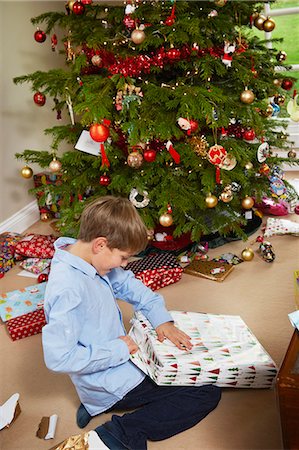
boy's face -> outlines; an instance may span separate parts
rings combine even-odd
[[[120,267],[124,267],[128,264],[128,259],[131,255],[129,252],[121,250],[115,248],[111,249],[106,245],[99,248],[97,252],[94,253],[91,262],[97,271],[101,276],[105,275],[114,268]]]

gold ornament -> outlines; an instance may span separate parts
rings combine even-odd
[[[217,197],[211,194],[208,194],[208,195],[205,200],[206,206],[209,208],[213,208],[218,204],[218,200]]]
[[[32,177],[33,176],[33,172],[31,168],[27,165],[23,167],[21,171],[21,174],[23,178],[28,179]]]
[[[143,159],[143,157],[138,151],[134,151],[130,153],[127,158],[127,162],[130,167],[133,168],[137,169],[138,168],[142,165]]]
[[[284,80],[280,79],[276,79],[278,78],[274,79],[273,78],[273,82],[274,86],[279,87],[282,85],[282,81]]]
[[[171,226],[173,223],[173,219],[171,214],[165,213],[161,215],[159,219],[159,222],[162,226],[167,227]]]
[[[40,215],[40,220],[44,222],[49,220],[51,217],[52,216],[48,213],[46,212],[42,213]]]
[[[54,173],[59,172],[61,170],[62,166],[61,162],[54,157],[52,161],[50,162],[49,166],[49,170]]]
[[[281,62],[285,61],[287,57],[287,53],[284,51],[280,51],[276,56],[277,61]]]
[[[250,161],[245,164],[245,169],[250,170],[253,168],[253,165]]]
[[[233,198],[233,195],[231,190],[229,189],[225,189],[221,194],[220,196],[221,200],[225,203],[229,203]]]
[[[273,112],[274,111],[272,106],[270,105],[272,104],[269,104],[266,109],[266,110],[261,111],[261,115],[265,117],[269,117],[272,116]]]
[[[254,22],[254,26],[260,30],[263,31],[263,25],[266,20],[265,16],[259,15],[255,18]]]
[[[77,0],[70,0],[66,3],[67,9],[68,7],[70,11],[73,11],[73,6],[76,1]]]
[[[263,30],[266,32],[271,32],[275,29],[275,25],[276,25],[274,21],[269,17],[264,21],[263,26]]]
[[[279,104],[277,105],[282,106],[284,104],[285,100],[285,96],[280,94],[278,94],[274,96],[274,103]]]
[[[287,155],[289,158],[294,159],[295,159],[297,155],[295,151],[294,150],[290,150]]]
[[[240,95],[240,99],[243,103],[250,104],[254,101],[255,97],[254,93],[246,87],[244,91],[242,91]]]
[[[244,209],[248,209],[248,210],[252,208],[254,204],[254,200],[251,197],[247,196],[242,200],[242,206]]]
[[[131,34],[131,38],[134,43],[137,44],[141,44],[145,39],[145,35],[144,31],[139,29],[135,29]]]
[[[202,137],[197,136],[193,136],[190,140],[190,145],[195,153],[199,156],[204,157],[208,156],[207,155],[208,148],[208,144],[204,135],[200,136]]]
[[[228,0],[216,0],[214,1],[215,5],[216,5],[220,7],[226,6],[224,5],[226,4]]]
[[[246,261],[251,261],[254,257],[254,253],[252,249],[247,247],[247,248],[244,249],[241,254],[243,260]]]

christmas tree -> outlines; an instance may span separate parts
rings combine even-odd
[[[191,233],[192,241],[216,231],[224,236],[230,233],[246,240],[244,226],[252,211],[254,202],[275,194],[270,181],[278,177],[284,187],[280,167],[286,159],[278,158],[274,150],[286,146],[286,133],[277,130],[275,120],[284,92],[292,88],[293,80],[276,67],[285,64],[285,52],[266,48],[264,41],[252,32],[251,27],[269,31],[275,27],[274,20],[262,16],[263,3],[248,1],[129,1],[123,6],[109,6],[89,0],[68,0],[65,12],[48,12],[32,19],[32,24],[38,27],[33,38],[42,44],[48,36],[54,51],[60,44],[54,30],[63,31],[63,45],[60,50],[66,54],[66,69],[53,69],[46,73],[40,71],[13,79],[15,83],[30,82],[35,103],[42,107],[48,97],[53,98],[57,118],[66,113],[70,123],[46,129],[45,133],[53,136],[52,148],[44,150],[27,150],[15,156],[26,161],[22,176],[30,177],[33,171],[26,165],[34,162],[56,174],[60,182],[31,189],[32,193],[43,191],[38,203],[45,203],[48,195],[58,200],[60,218],[56,224],[63,234],[76,236],[81,211],[87,202],[99,196],[110,194],[128,197],[136,207],[151,232],[159,225],[173,229],[173,237]],[[65,143],[72,144],[72,150],[62,151]]]

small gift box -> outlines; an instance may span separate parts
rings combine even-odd
[[[153,290],[157,290],[161,288],[176,282],[181,279],[183,269],[172,254],[161,254],[149,255],[139,260],[131,262],[126,266],[126,270],[130,270],[134,273],[136,278],[140,279],[144,284]]]
[[[40,213],[48,213],[51,217],[58,218],[60,217],[59,208],[60,210],[59,200],[60,202],[60,197],[51,193],[49,186],[58,186],[62,184],[62,174],[57,174],[45,172],[41,172],[34,175],[34,184],[35,188],[41,187],[41,189],[36,192],[36,195],[39,207]]]
[[[4,274],[5,273],[12,268],[15,263],[13,251],[9,247],[0,245],[0,273]]]
[[[17,256],[28,257],[33,258],[48,259],[52,258],[54,254],[54,243],[57,237],[50,235],[31,234],[22,238],[17,244],[15,248],[15,252]]]
[[[131,355],[131,360],[159,385],[201,385],[214,384],[221,387],[238,388],[269,388],[273,386],[277,372],[277,368],[274,362],[239,316],[206,314],[202,313],[175,311],[171,312],[175,325],[190,336],[193,346],[191,350],[181,350],[168,340],[162,342],[158,341],[156,332],[146,318],[139,312],[135,313],[129,334],[137,344],[139,349],[135,354]]]
[[[30,313],[22,315],[18,317],[11,319],[6,322],[6,326],[9,333],[13,341],[41,333],[43,327],[46,323],[45,315],[43,309],[39,309]]]
[[[7,293],[0,294],[0,317],[4,322],[19,316],[29,313],[38,309],[43,305],[45,290],[46,286],[46,282],[31,286],[17,290],[11,291]]]

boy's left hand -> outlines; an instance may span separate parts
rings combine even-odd
[[[168,339],[178,347],[179,349],[184,350],[188,349],[190,350],[192,348],[191,339],[188,335],[179,329],[171,322],[165,322],[157,327],[156,330],[159,342],[163,342],[166,338]]]

